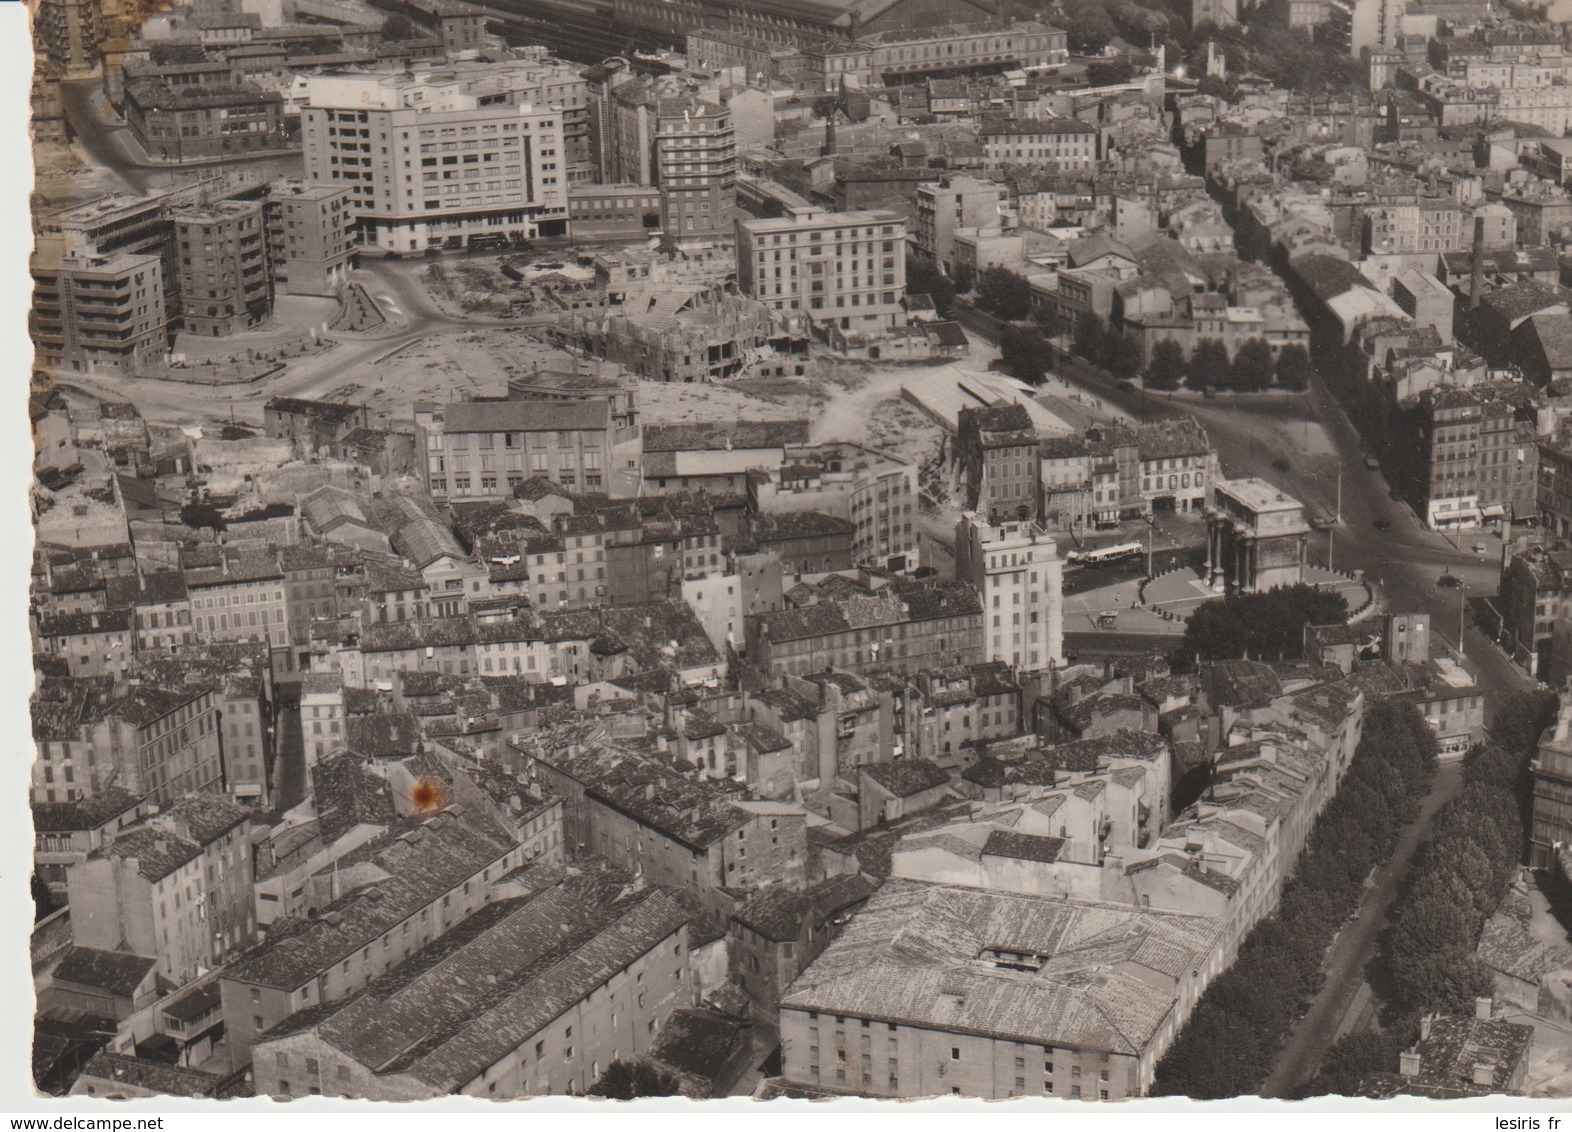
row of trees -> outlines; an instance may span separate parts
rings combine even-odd
[[[1200,605],[1188,619],[1183,639],[1174,659],[1176,666],[1197,658],[1204,661],[1236,659],[1243,657],[1272,660],[1297,659],[1303,655],[1303,631],[1305,624],[1338,624],[1346,620],[1349,612],[1346,599],[1334,590],[1324,590],[1301,583],[1258,593],[1233,593],[1220,601],[1210,601]]]
[[[1270,347],[1263,339],[1253,338],[1243,343],[1231,361],[1221,340],[1205,338],[1199,341],[1188,360],[1177,342],[1166,340],[1155,344],[1145,376],[1147,388],[1159,391],[1177,390],[1181,383],[1202,391],[1209,389],[1237,392],[1257,392],[1275,386],[1286,391],[1300,392],[1308,388],[1313,369],[1307,351],[1300,345],[1285,346],[1274,360]]]
[[[1030,322],[1030,326],[1003,326],[1000,336],[1004,367],[1014,375],[1034,384],[1041,382],[1054,360],[1053,338],[1063,331],[1052,305],[1034,313],[1030,284],[1025,277],[1000,265],[987,268],[974,280],[958,269],[953,278],[915,260],[908,268],[908,290],[929,293],[941,318],[953,317],[955,295],[975,287],[975,306],[1006,324]],[[1252,392],[1273,387],[1295,392],[1307,389],[1313,369],[1306,349],[1297,345],[1285,347],[1275,359],[1265,339],[1252,338],[1241,345],[1231,360],[1221,340],[1202,338],[1187,359],[1180,344],[1167,340],[1157,343],[1143,375],[1148,389],[1161,392],[1178,389],[1182,384],[1194,389]],[[1142,375],[1143,353],[1136,338],[1113,329],[1099,315],[1087,313],[1073,327],[1072,353],[1123,381]]]
[[[1435,738],[1415,706],[1405,701],[1383,699],[1367,710],[1362,738],[1337,793],[1323,812],[1273,915],[1261,921],[1244,941],[1232,966],[1207,988],[1181,1034],[1158,1065],[1154,1093],[1215,1100],[1259,1092],[1295,1022],[1321,987],[1323,957],[1337,930],[1362,897],[1364,877],[1389,855],[1399,830],[1414,816],[1435,772]]]
[[[1465,786],[1459,798],[1438,813],[1433,836],[1414,869],[1413,880],[1380,943],[1380,954],[1373,970],[1379,989],[1388,997],[1384,1029],[1351,1034],[1332,1044],[1304,1095],[1350,1094],[1370,1072],[1397,1072],[1400,1053],[1416,1039],[1419,1015],[1430,1010],[1468,1009],[1472,991],[1488,993],[1486,974],[1475,967],[1470,954],[1479,929],[1462,930],[1477,917],[1480,923],[1501,897],[1523,854],[1532,783],[1526,767],[1542,732],[1553,720],[1557,698],[1549,692],[1514,693],[1491,721],[1492,746],[1475,750],[1465,766]],[[1457,915],[1437,907],[1437,900],[1456,899]],[[1460,895],[1458,885],[1480,885]]]
[[[1498,906],[1521,862],[1525,831],[1524,814],[1529,782],[1527,766],[1547,711],[1554,711],[1554,697],[1543,693],[1521,694],[1501,709],[1506,718],[1496,732],[1508,736],[1514,748],[1495,743],[1472,750],[1465,765],[1463,791],[1437,813],[1430,839],[1423,847],[1379,943],[1372,983],[1394,1016],[1433,1012],[1470,1011],[1473,997],[1493,993],[1493,977],[1473,956],[1482,927]]]

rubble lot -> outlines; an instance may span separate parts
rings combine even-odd
[[[809,418],[814,441],[849,440],[882,449],[922,465],[939,451],[941,428],[900,397],[903,384],[926,368],[819,358],[808,377],[742,379],[723,384],[642,382],[640,390],[641,417],[648,424],[747,419],[758,420]],[[375,378],[349,381],[321,394],[322,398],[369,404],[374,413],[403,418],[416,400],[443,402],[466,396],[503,396],[510,378],[526,376],[540,368],[572,368],[577,362],[572,354],[544,342],[524,328],[490,328],[427,336],[393,352],[375,363]]]
[[[374,364],[375,375],[342,385],[320,395],[327,400],[348,400],[369,405],[374,415],[407,416],[414,401],[427,400],[442,403],[465,397],[505,395],[509,378],[526,376],[540,368],[572,368],[576,363],[572,356],[531,336],[522,329],[501,328],[434,335],[419,339],[382,357]]]
[[[640,390],[642,416],[646,423],[676,423],[738,419],[758,420],[808,418],[812,423],[812,441],[849,440],[876,448],[921,466],[938,452],[942,437],[941,428],[900,397],[900,386],[914,371],[910,368],[824,359],[815,363],[816,374],[806,377],[741,379],[721,385],[645,383]]]

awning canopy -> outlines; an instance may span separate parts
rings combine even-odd
[[[1482,517],[1486,519],[1499,518],[1504,518],[1506,514],[1504,505],[1498,504],[1492,504],[1485,507],[1481,510]]]

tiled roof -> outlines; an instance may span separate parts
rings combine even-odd
[[[356,951],[502,857],[512,846],[511,839],[488,819],[453,807],[431,818],[384,836],[338,861],[338,871],[347,877],[352,866],[367,861],[387,876],[339,898],[312,921],[296,921],[272,932],[264,944],[231,964],[223,978],[291,991]]]
[[[989,834],[982,851],[986,855],[1050,863],[1056,862],[1064,843],[1062,838],[1024,834],[1006,830],[994,829]]]
[[[500,902],[473,917],[474,922],[445,937],[329,1014],[316,1028],[321,1039],[377,1073],[405,1073],[442,1093],[452,1092],[487,1069],[596,988],[686,925],[687,913],[664,889],[648,889],[623,895],[624,888],[591,880],[570,880],[534,897]]]
[[[105,603],[110,608],[129,608],[134,606],[183,602],[188,598],[184,574],[177,570],[153,572],[137,575],[116,576],[105,579]]]
[[[202,846],[209,845],[238,825],[246,821],[251,811],[220,795],[212,794],[188,794],[176,799],[163,808],[154,821],[161,826],[172,821],[189,832],[192,839]]]
[[[93,859],[105,858],[127,862],[136,861],[138,874],[148,881],[158,881],[201,856],[202,849],[199,844],[166,831],[143,825],[117,834],[114,841],[97,850],[91,855]]]
[[[784,884],[769,885],[751,896],[741,909],[733,913],[733,918],[774,942],[793,942],[802,936],[804,927],[819,928],[824,922],[865,901],[875,888],[872,881],[858,873],[833,876],[800,892]]]
[[[126,608],[113,609],[39,617],[39,634],[44,637],[58,637],[85,636],[102,633],[124,633],[130,631],[132,624],[132,612]]]
[[[32,806],[33,824],[36,832],[62,832],[97,829],[116,817],[138,807],[139,799],[119,786],[111,785],[91,796],[72,801],[51,803],[34,802]]]
[[[82,1071],[82,1077],[145,1090],[158,1094],[196,1098],[215,1097],[224,1079],[218,1075],[144,1058],[125,1055],[102,1050],[91,1058]]]
[[[1034,1044],[1144,1055],[1179,1002],[1130,971],[1144,966],[1168,978],[1183,978],[1217,945],[1221,925],[1206,918],[891,879],[880,888],[830,947],[795,981],[783,997],[781,1006],[891,1021],[940,1032],[979,1034]],[[986,961],[991,949],[1045,956],[1039,971],[1020,971]]]
[[[948,785],[950,780],[948,774],[934,762],[924,759],[903,758],[890,761],[863,764],[859,768],[859,774],[866,775],[897,798],[906,798],[930,790]]]
[[[158,961],[152,957],[78,946],[71,946],[52,973],[56,981],[71,982],[108,991],[113,994],[131,998]]]

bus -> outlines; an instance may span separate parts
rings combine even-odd
[[[1096,567],[1116,564],[1139,557],[1143,552],[1143,547],[1138,543],[1132,542],[1089,550],[1070,550],[1066,559],[1069,564],[1087,567]]]

